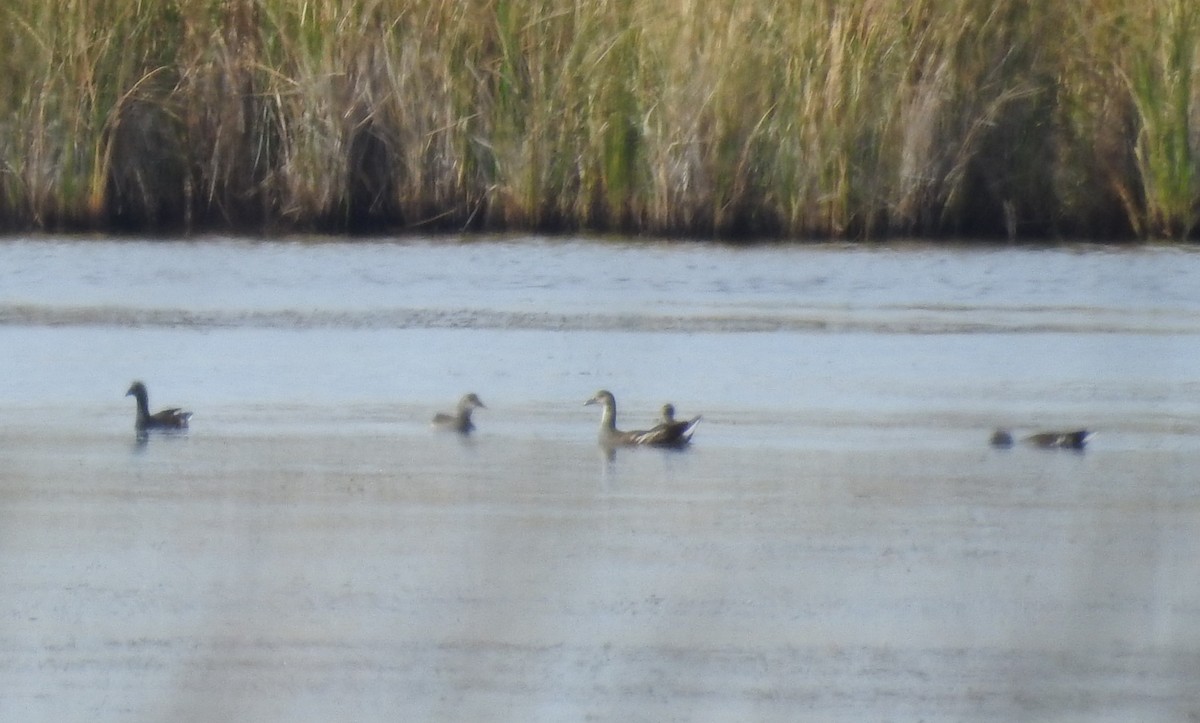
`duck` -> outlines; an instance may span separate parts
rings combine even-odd
[[[995,429],[989,440],[990,445],[994,447],[1000,447],[1004,448],[1011,447],[1014,442],[1012,434],[1008,431],[1004,429]]]
[[[1087,441],[1093,434],[1084,428],[1079,430],[1042,432],[1036,433],[1024,438],[1026,442],[1040,448],[1052,449],[1052,448],[1080,450],[1084,449]]]
[[[661,409],[661,414],[660,423],[649,431],[661,430],[668,435],[675,434],[681,435],[687,432],[690,438],[690,431],[697,425],[701,418],[701,414],[687,420],[675,420],[675,409],[674,405],[670,403],[665,403]]]
[[[193,413],[179,408],[168,408],[150,415],[149,409],[147,388],[142,381],[134,381],[124,396],[134,396],[137,404],[137,410],[135,422],[135,430],[140,433],[150,430],[178,430],[187,429]]]
[[[1067,449],[1082,450],[1093,433],[1085,429],[1066,431],[1053,431],[1039,432],[1022,438],[1022,441],[1036,447],[1047,449]],[[992,434],[989,441],[992,446],[1005,448],[1013,446],[1014,436],[1006,429],[996,429]]]
[[[468,393],[461,398],[457,405],[456,412],[452,414],[440,412],[433,417],[431,424],[436,428],[456,431],[463,434],[469,434],[475,427],[470,416],[475,408],[488,408],[475,393]]]
[[[699,416],[687,421],[674,421],[674,408],[671,406],[671,417],[669,422],[665,420],[649,430],[637,430],[623,431],[616,428],[616,404],[614,395],[610,391],[601,389],[584,403],[585,406],[600,405],[602,409],[599,437],[600,444],[606,447],[629,446],[649,446],[675,448],[683,448],[689,444],[696,427],[700,420]]]

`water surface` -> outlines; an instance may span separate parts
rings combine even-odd
[[[1186,720],[1200,716],[1200,445],[1200,285],[1200,256],[1184,248],[759,247],[525,239],[466,242],[163,242],[33,239],[0,243],[0,538],[0,718],[19,720],[392,720],[396,718],[468,720]],[[704,417],[692,450],[599,453],[595,410],[581,405],[600,386],[616,392],[623,427],[649,425],[663,401]],[[1085,425],[1099,432],[1086,453],[988,449],[987,436],[997,424],[1022,430]],[[136,377],[149,384],[152,406],[183,404],[197,412],[189,434],[135,440],[126,386]],[[469,390],[486,400],[473,438],[433,434],[426,421]]]

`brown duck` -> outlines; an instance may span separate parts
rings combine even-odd
[[[649,446],[675,448],[682,448],[689,444],[696,427],[700,420],[699,416],[687,421],[674,419],[674,408],[670,404],[663,408],[664,418],[662,422],[649,430],[639,430],[623,431],[616,428],[616,403],[613,394],[606,390],[600,390],[585,402],[585,406],[598,404],[602,406],[602,413],[599,434],[600,445],[608,447],[627,446]],[[670,419],[665,418],[669,407]]]
[[[1056,448],[1082,450],[1093,433],[1083,429],[1078,430],[1064,431],[1041,432],[1025,437],[1024,441],[1037,447],[1044,448]]]
[[[464,434],[469,433],[475,428],[471,418],[472,412],[478,408],[488,408],[475,393],[469,393],[462,397],[458,403],[456,410],[454,414],[439,412],[433,418],[431,424],[440,429],[452,430]]]
[[[1084,429],[1079,430],[1039,432],[1022,438],[1022,441],[1036,447],[1047,449],[1069,449],[1080,450],[1084,449],[1088,440],[1094,434]],[[1014,437],[1009,431],[1002,429],[996,429],[990,439],[990,445],[997,447],[1010,447],[1014,442]]]
[[[659,424],[650,431],[661,430],[668,436],[675,435],[682,435],[686,434],[689,438],[695,427],[701,419],[701,415],[697,415],[691,419],[683,420],[675,420],[675,409],[672,403],[665,403],[661,410],[661,419]]]

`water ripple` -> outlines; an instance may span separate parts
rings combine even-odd
[[[68,306],[0,303],[0,325],[42,327],[194,328],[301,329],[500,329],[558,331],[606,331],[716,333],[797,332],[903,334],[1050,333],[1168,335],[1200,333],[1200,315],[1177,312],[1041,306],[1006,307],[899,305],[858,308],[839,306],[812,306],[789,310],[770,309],[727,313],[705,309],[693,314],[568,311],[564,312],[467,308],[435,308],[401,307],[364,310],[326,309],[213,309],[149,308],[110,305],[92,306]]]

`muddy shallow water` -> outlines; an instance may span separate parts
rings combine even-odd
[[[1178,249],[941,250],[919,245],[868,250],[837,247],[737,249],[521,239],[457,244],[30,241],[0,243],[0,532],[0,715],[5,720],[1167,720],[1200,719],[1200,285],[1200,255]],[[663,401],[705,417],[689,451],[623,450],[610,460],[595,447],[597,412],[581,403],[601,386],[617,393],[622,426],[648,425]],[[988,448],[994,425],[1032,428],[1086,425],[1099,432],[1086,453]],[[145,378],[154,407],[182,403],[197,412],[190,433],[135,440],[127,385]],[[431,432],[427,419],[469,390],[487,402],[471,439]]]

